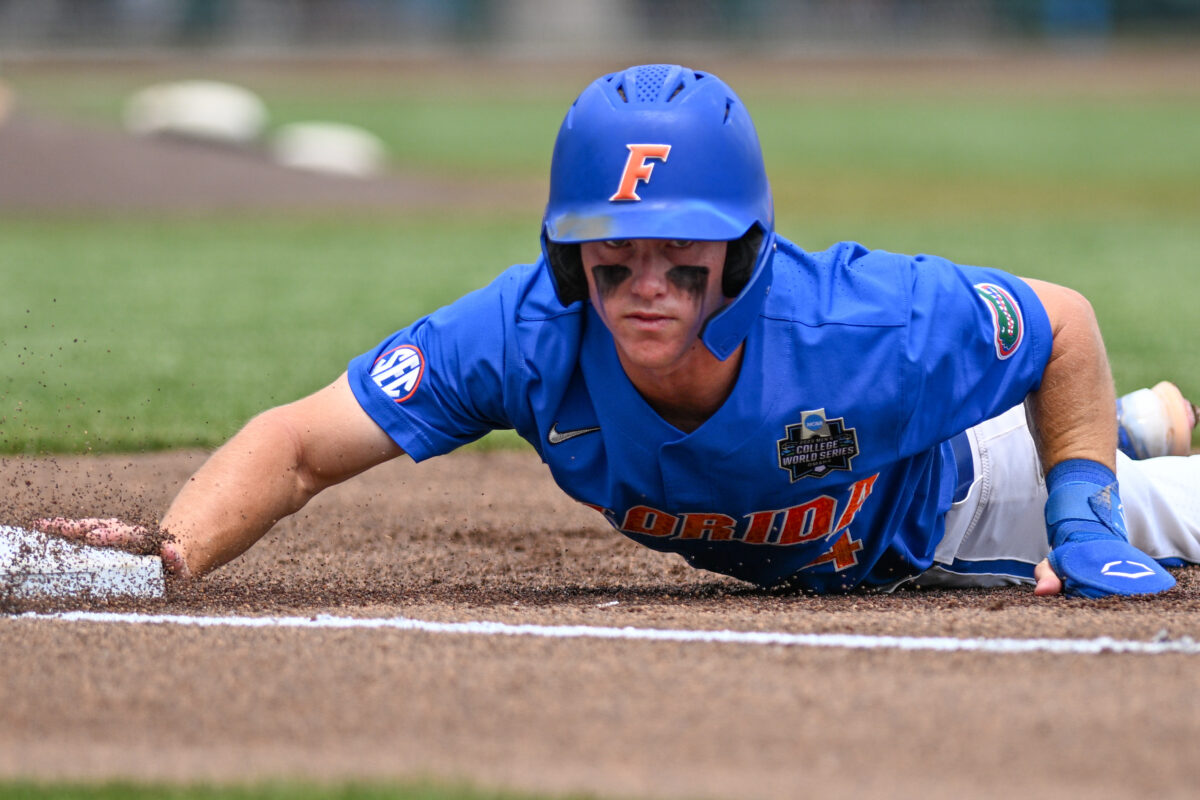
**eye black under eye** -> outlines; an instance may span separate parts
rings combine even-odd
[[[630,268],[624,265],[614,264],[601,264],[592,268],[597,288],[601,295],[606,295],[614,290],[625,280],[630,277],[632,273]]]
[[[691,294],[702,294],[705,289],[710,271],[708,267],[685,265],[677,265],[668,270],[667,277],[676,287]]]

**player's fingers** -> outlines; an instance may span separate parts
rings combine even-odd
[[[176,543],[168,541],[163,543],[161,550],[162,561],[166,570],[177,578],[188,580],[194,578],[187,563],[185,554],[180,546]]]
[[[141,546],[145,543],[147,531],[139,526],[133,526],[122,523],[99,526],[84,534],[83,539],[86,544],[97,546]]]
[[[140,545],[145,543],[148,532],[145,527],[131,524],[115,518],[79,518],[75,519],[59,517],[37,520],[34,526],[46,532],[54,533],[92,545],[103,546],[121,546]]]
[[[1036,585],[1034,593],[1038,596],[1054,595],[1062,593],[1063,585],[1061,580],[1054,572],[1047,559],[1043,559],[1040,563],[1035,566],[1034,574]]]
[[[41,519],[34,521],[34,527],[44,532],[53,533],[72,539],[81,539],[88,533],[101,526],[118,521],[112,518],[105,519],[99,518],[75,518],[55,517]]]

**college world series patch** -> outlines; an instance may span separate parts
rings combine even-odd
[[[973,286],[988,308],[992,317],[994,328],[994,343],[997,357],[1002,360],[1007,359],[1015,353],[1023,340],[1024,326],[1019,306],[1010,293],[1000,286],[989,283],[982,283]]]
[[[850,471],[852,459],[860,453],[855,429],[845,427],[843,418],[827,419],[824,408],[802,412],[800,423],[785,426],[786,436],[778,441],[778,464],[780,468],[790,473],[792,483],[806,477],[823,477],[833,471]]]

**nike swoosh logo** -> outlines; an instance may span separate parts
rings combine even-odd
[[[571,430],[561,432],[557,430],[557,422],[554,422],[547,434],[547,441],[552,445],[556,445],[573,438],[600,430],[599,426],[590,427]]]

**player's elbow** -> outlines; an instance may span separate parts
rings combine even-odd
[[[1088,329],[1098,329],[1098,323],[1094,309],[1089,300],[1079,291],[1066,287],[1060,286],[1057,301],[1057,318],[1065,325],[1070,325]]]
[[[1069,287],[1037,280],[1026,280],[1037,295],[1045,310],[1055,337],[1056,343],[1064,334],[1068,339],[1084,336],[1090,339],[1099,339],[1099,326],[1093,306],[1082,293]]]
[[[250,446],[265,448],[272,454],[273,470],[276,474],[285,476],[290,498],[290,511],[298,510],[325,487],[310,462],[304,434],[286,406],[280,406],[261,413],[250,420],[238,437],[245,438]]]

